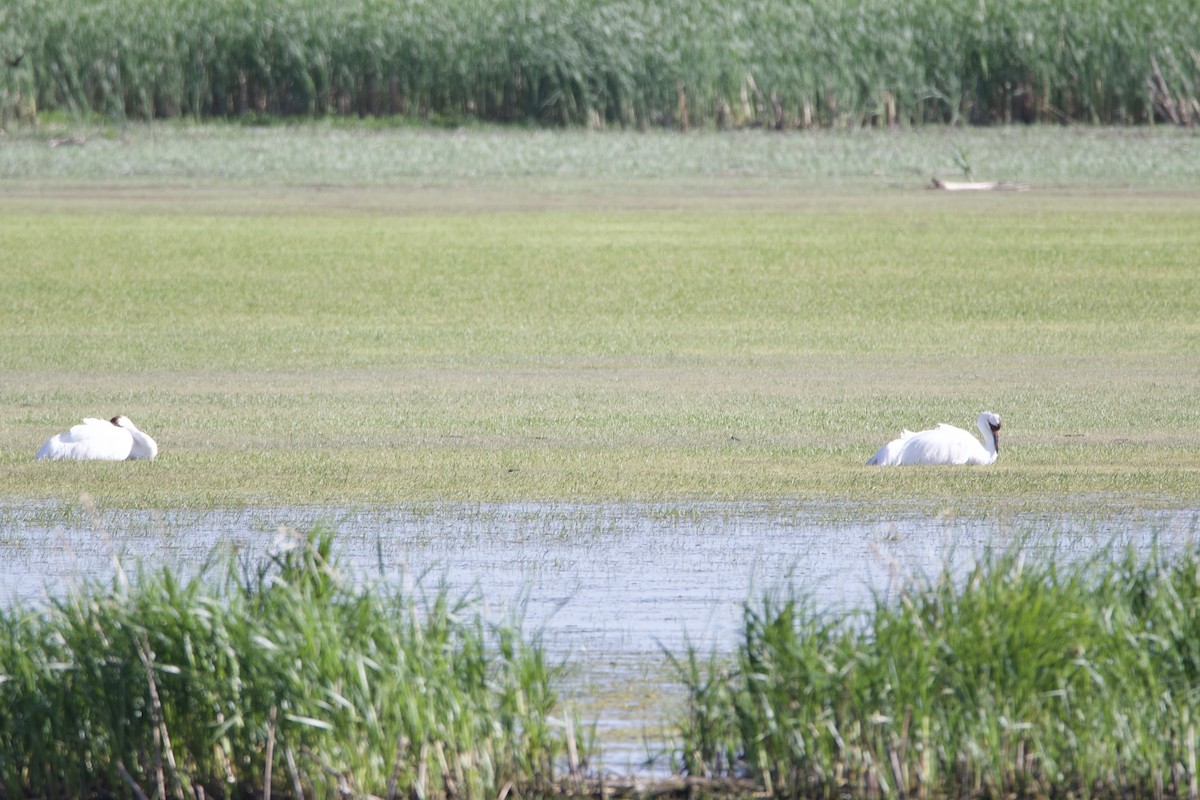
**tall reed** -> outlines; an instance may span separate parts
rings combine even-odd
[[[1200,698],[1200,556],[1192,554],[1176,562],[1138,560],[1131,554],[1116,562],[1064,567],[1051,563],[1028,564],[1011,552],[988,557],[962,581],[946,573],[930,583],[909,587],[898,601],[878,601],[862,614],[839,616],[819,613],[795,594],[773,595],[746,609],[743,641],[732,665],[700,664],[695,651],[679,661],[691,704],[683,723],[685,768],[692,774],[747,775],[782,796],[834,795],[848,790],[880,795],[960,796],[1185,795],[1196,789],[1196,715]]]
[[[231,797],[270,789],[289,796],[495,797],[507,786],[533,789],[552,778],[565,752],[567,733],[553,718],[557,672],[538,645],[514,627],[486,624],[471,606],[440,592],[425,601],[345,584],[330,561],[331,534],[315,530],[302,547],[257,568],[232,569],[223,581],[208,574],[182,581],[166,570],[139,575],[131,587],[116,579],[111,587],[90,586],[42,613],[14,607],[0,614],[0,795],[8,797],[152,796]]]
[[[564,125],[760,125],[781,127],[946,122],[1070,121],[1109,124],[1200,121],[1200,6],[1191,0],[1059,0],[1055,2],[952,0],[754,0],[733,4],[710,0],[287,0],[9,0],[0,7],[0,54],[10,66],[0,67],[0,98],[7,107],[33,92],[39,107],[135,118],[284,115],[392,115]]]

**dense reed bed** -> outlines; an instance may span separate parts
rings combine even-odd
[[[152,0],[10,0],[0,7],[0,85],[6,114],[32,114],[35,107],[127,117],[358,114],[529,122],[560,125],[689,126],[704,125],[833,126],[1010,121],[1187,122],[1200,118],[1200,6],[1191,0],[1060,0],[1054,2],[951,0],[755,0],[731,5],[720,0],[354,0],[198,0],[189,3]]]
[[[779,796],[843,796],[845,791],[876,796],[963,797],[1196,796],[1198,681],[1200,670],[1200,558],[1194,554],[1173,563],[1140,561],[1133,556],[1081,566],[1024,563],[1016,554],[989,557],[963,580],[949,576],[907,589],[897,601],[880,600],[860,617],[834,619],[791,595],[776,595],[746,610],[743,639],[732,667],[691,654],[680,662],[690,688],[690,710],[684,729],[684,761],[691,774],[750,776]]]
[[[555,766],[574,739],[552,720],[555,672],[538,646],[514,627],[487,625],[473,608],[439,593],[420,602],[393,592],[351,588],[339,578],[329,559],[332,535],[317,530],[299,548],[260,567],[231,569],[223,582],[206,575],[182,581],[164,569],[112,587],[90,586],[40,612],[6,607],[0,617],[0,797],[213,797],[262,796],[323,797],[342,796],[495,798],[505,791],[522,791],[554,777]]]

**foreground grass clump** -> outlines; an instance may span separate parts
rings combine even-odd
[[[1063,567],[1050,563],[1031,565],[1012,553],[988,558],[962,580],[945,573],[936,582],[908,588],[895,602],[879,599],[865,615],[836,619],[819,613],[794,596],[773,596],[746,610],[743,640],[731,670],[701,662],[694,651],[680,664],[690,688],[690,710],[684,726],[684,762],[690,774],[749,775],[780,796],[830,796],[843,790],[945,796],[1063,796],[1073,793],[1119,796],[1195,795],[1200,660],[1200,556],[1192,554],[1170,565],[1127,556],[1119,562]]]
[[[291,796],[496,797],[504,786],[519,790],[551,777],[566,740],[548,717],[557,700],[550,685],[555,675],[541,649],[513,628],[488,626],[471,609],[441,593],[421,604],[402,595],[351,589],[338,578],[329,560],[331,535],[317,530],[298,548],[256,569],[233,570],[217,590],[205,576],[182,582],[165,570],[107,590],[94,586],[56,603],[45,614],[9,608],[0,619],[0,797],[155,796],[232,797],[275,790]]]

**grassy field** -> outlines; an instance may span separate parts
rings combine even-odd
[[[958,510],[1193,504],[1200,485],[1200,291],[1194,254],[1200,251],[1200,137],[1186,131],[1037,129],[846,134],[585,134],[330,127],[153,127],[83,130],[84,145],[49,147],[58,130],[30,132],[0,141],[0,242],[0,495],[12,501],[92,495],[104,505],[160,507],[382,503],[447,499],[809,499],[885,505],[912,501]],[[984,408],[1005,417],[1001,460],[988,470],[874,470],[862,466],[877,446],[900,431],[945,421],[967,427]],[[153,464],[34,463],[39,443],[79,418],[124,413],[159,440],[161,455]],[[924,191],[930,173],[959,178],[968,168],[974,177],[1028,181],[1031,192],[964,195]]]

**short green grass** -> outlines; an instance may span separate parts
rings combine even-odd
[[[48,148],[52,165],[22,158],[37,136],[0,144],[14,191],[0,199],[0,497],[74,501],[85,491],[106,505],[203,508],[260,504],[388,503],[433,500],[793,499],[889,504],[916,501],[954,509],[1191,505],[1200,486],[1200,291],[1194,254],[1200,251],[1200,197],[1154,171],[1142,176],[1130,164],[1196,155],[1198,137],[1176,132],[942,132],[869,135],[898,164],[918,164],[876,179],[856,173],[850,150],[866,138],[756,136],[750,149],[815,148],[828,161],[788,161],[775,182],[769,156],[726,176],[707,155],[742,138],[515,132],[395,133],[312,126],[293,134],[322,148],[319,165],[283,159],[255,184],[258,129],[132,128],[137,167],[124,178],[77,162],[91,148]],[[949,135],[966,151],[987,154],[999,135],[1016,143],[1005,164],[1115,139],[1097,179],[1034,181],[1033,191],[964,196],[922,190],[931,150],[945,153]],[[967,428],[985,407],[1005,417],[1002,459],[991,469],[874,470],[862,466],[874,449],[901,430],[947,421]],[[153,464],[34,463],[39,444],[80,417],[127,414],[158,439],[162,454]],[[660,148],[665,175],[625,172],[612,163],[566,179],[542,165],[511,179],[504,164],[533,138],[555,164],[582,148],[600,160]],[[475,153],[435,184],[412,172],[381,184],[358,159],[373,136],[382,136],[380,170],[404,149],[494,151],[498,167]],[[200,147],[191,178],[161,177],[181,139]],[[351,164],[337,185],[322,185],[336,151]],[[205,173],[204,152],[232,160]],[[286,142],[293,129],[271,128],[271,142]],[[251,181],[226,177],[241,164]]]

